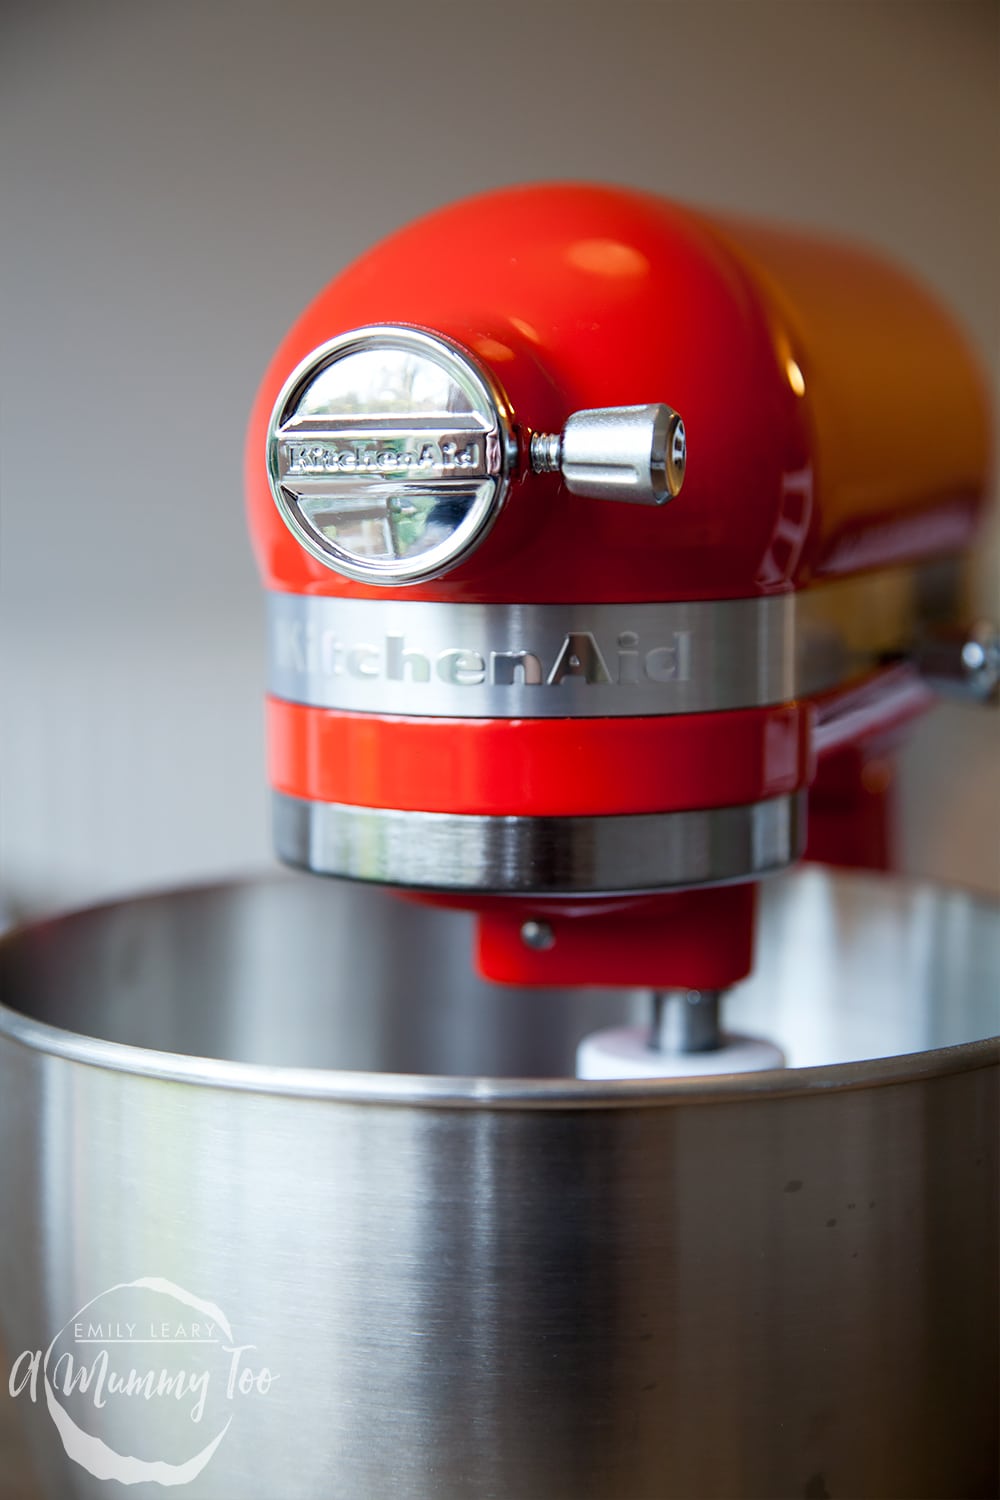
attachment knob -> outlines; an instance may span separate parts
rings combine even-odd
[[[568,489],[576,495],[660,506],[678,494],[683,483],[686,461],[686,435],[683,421],[677,412],[662,402],[644,405],[582,410],[570,415],[561,434],[534,434],[531,443],[531,464],[535,473],[560,472]]]

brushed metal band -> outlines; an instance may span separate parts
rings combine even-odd
[[[357,600],[272,593],[269,597],[270,691],[276,697],[317,707],[385,714],[460,717],[605,717],[702,712],[782,702],[794,697],[794,595],[726,601],[600,605],[513,605]]]
[[[483,718],[639,717],[763,707],[833,688],[890,655],[910,650],[924,620],[949,614],[958,589],[958,570],[951,563],[940,568],[899,568],[816,586],[792,594],[731,600],[616,604],[485,604],[346,599],[273,592],[269,596],[269,691],[277,698],[309,706],[382,715]]]
[[[560,818],[492,817],[391,810],[307,801],[276,793],[273,800],[276,853],[287,863],[319,873],[400,885],[446,890],[556,895],[654,891],[695,887],[766,875],[788,866],[804,852],[806,802],[802,793],[743,806],[660,814]]]

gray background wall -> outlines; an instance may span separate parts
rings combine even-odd
[[[240,463],[244,423],[259,374],[286,326],[331,274],[378,236],[433,205],[494,184],[553,176],[619,180],[691,200],[852,232],[903,258],[933,283],[964,320],[996,379],[1000,282],[1000,22],[997,4],[968,0],[569,4],[290,4],[7,1],[0,27],[3,426],[0,591],[3,714],[0,856],[6,888],[22,905],[51,905],[263,864],[270,860],[263,759],[261,602],[242,522]],[[999,718],[948,708],[922,724],[904,761],[907,868],[1000,888]],[[979,552],[979,601],[1000,605],[996,542]]]

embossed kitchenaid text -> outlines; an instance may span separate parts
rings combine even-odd
[[[347,640],[332,629],[320,629],[298,621],[280,620],[275,623],[274,662],[279,671],[314,675],[428,684],[434,679],[452,687],[556,686],[569,680],[604,686],[685,681],[690,677],[691,632],[675,631],[670,642],[644,646],[637,632],[620,632],[611,649],[603,648],[591,630],[565,632],[553,658],[528,649],[478,650],[456,646],[430,652],[411,645],[403,634],[386,634],[380,643]]]
[[[380,446],[353,441],[289,442],[281,445],[281,474],[283,479],[313,478],[347,473],[389,477],[405,474],[423,478],[441,475],[484,472],[483,449],[481,443],[467,443],[464,438],[442,437],[437,440],[423,442],[419,447],[396,443]]]
[[[600,603],[514,603],[364,598],[274,592],[269,595],[270,693],[278,700],[348,712],[496,718],[620,717],[706,712],[787,701],[795,692],[794,597],[784,596],[731,600]]]

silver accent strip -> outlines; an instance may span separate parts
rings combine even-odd
[[[514,894],[559,895],[655,891],[711,885],[768,875],[794,862],[803,853],[805,838],[805,797],[802,793],[742,806],[658,814],[547,818],[474,816],[366,808],[342,804],[312,802],[274,793],[274,834],[277,853],[284,862],[319,873],[421,888]]]
[[[727,601],[594,605],[457,604],[395,600],[354,600],[273,593],[269,597],[269,690],[277,698],[319,707],[383,714],[503,718],[608,717],[687,713],[781,702],[794,697],[794,595]]]
[[[886,659],[911,652],[929,624],[953,620],[960,594],[960,563],[949,559],[931,566],[901,567],[812,586],[797,593],[744,599],[620,604],[476,604],[390,599],[362,600],[277,593],[269,594],[269,690],[277,698],[312,706],[368,713],[444,717],[532,718],[656,716],[765,706],[836,688]]]

